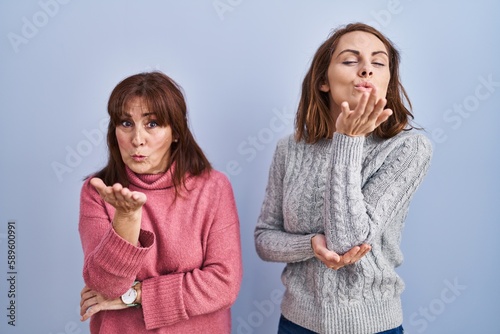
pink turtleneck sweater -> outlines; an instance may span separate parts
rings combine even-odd
[[[100,312],[90,318],[91,333],[212,333],[222,334],[231,332],[230,306],[234,303],[240,287],[242,271],[239,222],[231,184],[221,172],[213,171],[202,176],[188,178],[186,184],[189,192],[184,191],[173,203],[175,193],[170,172],[158,175],[138,175],[127,169],[131,190],[144,192],[148,198],[143,208],[139,245],[132,245],[117,235],[111,225],[115,209],[103,201],[87,179],[82,188],[79,229],[84,255],[83,277],[87,286],[110,298],[117,298],[130,288],[135,279],[142,282],[142,307]]]

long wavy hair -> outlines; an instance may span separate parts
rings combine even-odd
[[[296,141],[303,140],[308,143],[314,143],[323,138],[332,138],[335,130],[335,124],[330,108],[330,98],[328,93],[320,90],[320,86],[327,80],[327,71],[334,53],[341,37],[350,32],[359,31],[371,33],[381,40],[388,50],[389,60],[390,79],[386,97],[387,101],[386,108],[390,108],[393,112],[389,119],[374,130],[373,134],[378,137],[384,139],[390,138],[405,130],[413,128],[410,122],[414,118],[411,112],[411,102],[401,82],[399,73],[400,55],[393,43],[380,32],[371,26],[361,23],[352,23],[334,30],[323,44],[319,47],[314,56],[310,67],[303,81],[301,95],[295,121],[295,137]]]
[[[154,112],[158,126],[170,126],[172,130],[172,137],[178,139],[170,145],[170,155],[169,168],[174,162],[173,175],[173,183],[175,188],[176,196],[180,193],[181,186],[185,186],[186,174],[196,176],[209,171],[212,167],[201,149],[195,140],[188,126],[186,103],[180,86],[165,74],[158,71],[151,72],[137,74],[126,78],[113,89],[108,102],[108,113],[110,118],[107,132],[108,160],[107,165],[94,176],[101,178],[107,186],[118,182],[127,188],[129,184],[124,163],[121,156],[116,136],[116,128],[124,117],[125,109],[129,101],[136,97],[140,97],[148,109]]]

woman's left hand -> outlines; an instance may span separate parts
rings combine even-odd
[[[336,132],[351,136],[366,136],[375,130],[379,125],[387,120],[393,113],[391,109],[384,109],[387,101],[384,97],[377,100],[376,89],[374,86],[369,94],[367,91],[363,93],[355,109],[351,111],[348,102],[344,101],[341,105],[341,111],[336,121]]]
[[[340,255],[328,249],[326,242],[326,237],[322,234],[317,234],[311,238],[311,246],[314,252],[316,258],[323,262],[327,267],[331,269],[338,270],[343,267],[349,265],[353,264],[360,260],[363,257],[371,250],[371,246],[367,244],[363,244],[359,246],[355,246],[353,247],[343,255]]]
[[[80,313],[81,317],[80,320],[85,321],[95,314],[101,311],[106,310],[115,310],[124,309],[128,306],[124,304],[120,298],[109,300],[103,297],[100,293],[85,286],[81,292]]]

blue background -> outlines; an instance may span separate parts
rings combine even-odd
[[[233,333],[275,333],[279,314],[279,301],[283,288],[279,279],[283,264],[263,263],[254,252],[253,232],[263,198],[270,161],[277,139],[292,132],[300,85],[315,50],[333,28],[355,20],[373,24],[393,40],[402,53],[402,81],[412,100],[417,123],[425,128],[434,145],[434,159],[428,175],[413,200],[403,237],[404,264],[399,270],[407,285],[403,297],[406,333],[471,333],[476,331],[500,333],[497,316],[500,293],[498,282],[499,188],[500,60],[500,3],[492,0],[458,2],[421,0],[379,1],[294,1],[290,0],[106,1],[0,1],[0,333],[88,333],[88,323],[79,323],[78,306],[81,287],[82,252],[77,229],[81,179],[105,164],[106,103],[111,90],[122,78],[139,72],[158,69],[169,75],[185,89],[193,133],[215,167],[228,174],[234,188],[241,220],[244,278],[239,298],[233,308]],[[8,326],[7,221],[16,221],[16,327]]]

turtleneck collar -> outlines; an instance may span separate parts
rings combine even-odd
[[[175,167],[175,163],[170,166],[170,167],[166,172],[157,174],[138,174],[134,172],[126,166],[126,170],[127,176],[131,184],[139,188],[144,189],[153,190],[166,189],[174,186],[173,183],[173,171]]]

